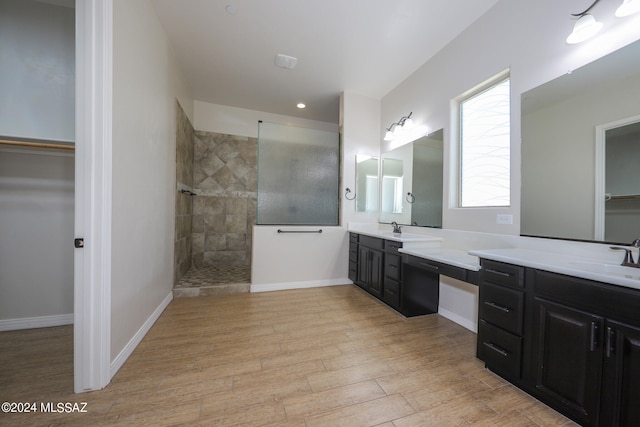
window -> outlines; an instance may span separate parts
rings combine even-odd
[[[501,207],[510,205],[510,81],[508,74],[502,73],[458,99],[459,115],[459,146],[460,158],[459,207]]]

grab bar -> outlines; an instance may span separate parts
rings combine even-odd
[[[322,229],[316,230],[283,230],[279,229],[278,228],[277,233],[281,234],[284,233],[322,233],[323,231]]]

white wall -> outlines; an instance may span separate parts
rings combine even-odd
[[[444,153],[444,196],[443,228],[518,235],[520,225],[520,94],[640,38],[640,15],[617,20],[613,14],[620,2],[600,2],[592,11],[605,25],[605,29],[598,37],[582,44],[571,46],[564,43],[575,22],[569,15],[583,10],[584,5],[573,2],[514,0],[502,0],[462,34],[381,100],[381,130],[412,110],[415,125],[426,125],[432,131],[444,127],[445,148]],[[453,134],[450,124],[450,104],[452,99],[507,68],[511,69],[511,208],[459,209],[449,203],[455,193],[456,158],[451,139]],[[477,306],[477,293],[456,284],[442,282],[441,287],[441,310],[474,322],[475,314],[468,308]],[[500,213],[513,214],[513,225],[496,225],[496,216]],[[382,142],[382,151],[389,150],[388,144]]]
[[[75,11],[71,8],[30,0],[3,0],[0,5],[0,90],[0,135],[15,137],[70,141],[75,141],[74,113],[75,93],[75,51],[74,47]]]
[[[0,330],[8,330],[73,323],[73,286],[74,282],[73,265],[74,178],[74,154],[28,148],[0,148]]]
[[[111,319],[111,358],[124,357],[135,347],[135,342],[161,308],[170,301],[173,284],[174,217],[176,188],[175,177],[175,99],[179,99],[187,115],[193,116],[189,91],[183,80],[164,32],[149,0],[115,0],[113,10],[113,179]]]
[[[344,196],[347,187],[354,191],[356,187],[356,155],[365,155],[380,158],[380,133],[379,129],[380,123],[380,101],[351,92],[343,92],[340,99],[340,125],[342,137],[341,174],[341,223],[344,227],[351,222],[378,222],[378,212],[356,212],[355,200],[349,201]]]

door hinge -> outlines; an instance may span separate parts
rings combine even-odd
[[[74,244],[75,248],[83,248],[84,246],[84,239],[82,238],[75,238],[74,240]]]

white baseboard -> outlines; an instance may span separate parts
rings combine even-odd
[[[455,313],[439,307],[438,314],[470,330],[475,333],[477,333],[477,323]]]
[[[250,292],[254,293],[257,292],[265,292],[283,290],[297,289],[321,287],[344,285],[348,285],[354,283],[350,280],[346,278],[342,279],[318,280],[312,281],[290,282],[251,285]]]
[[[74,314],[64,314],[62,315],[57,315],[34,317],[26,318],[8,319],[0,320],[0,331],[7,331],[28,329],[37,328],[52,327],[56,326],[69,325],[74,323]]]
[[[136,333],[122,350],[111,363],[110,370],[111,374],[112,379],[118,371],[140,343],[146,334],[157,320],[173,298],[173,292],[170,292],[164,300],[160,304],[147,320]]]

